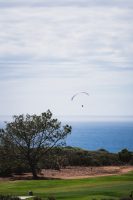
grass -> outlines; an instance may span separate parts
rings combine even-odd
[[[122,175],[101,177],[93,178],[69,180],[36,180],[14,181],[0,181],[0,194],[4,194],[21,195],[27,195],[29,191],[33,191],[34,195],[37,196],[41,197],[45,199],[49,196],[51,195],[55,196],[57,200],[97,200],[108,199],[116,200],[120,198],[120,197],[129,196],[130,193],[133,189],[133,172],[132,172]]]

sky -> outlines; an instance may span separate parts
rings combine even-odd
[[[31,114],[39,114],[49,109],[56,116],[72,117],[77,116],[82,119],[87,116],[122,117],[133,116],[133,108],[132,104],[133,100],[133,0],[48,0],[28,0],[0,0],[0,94],[0,116],[8,115]],[[71,98],[75,93],[88,92],[90,97],[83,94],[78,94],[72,102]]]

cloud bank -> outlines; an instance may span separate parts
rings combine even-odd
[[[15,5],[18,5],[17,1],[11,1],[13,6],[10,9],[9,1],[1,1],[0,5],[5,2],[6,8],[1,7],[0,16],[0,55],[1,65],[5,64],[20,63],[43,63],[52,67],[52,64],[62,64],[65,69],[65,64],[82,65],[85,69],[88,64],[88,68],[93,67],[98,67],[110,69],[132,69],[133,64],[132,59],[133,47],[132,43],[133,37],[133,13],[131,9],[133,3],[130,1],[112,1],[109,3],[105,3],[105,1],[64,1],[49,1],[49,4],[53,5],[52,7],[32,7],[31,3],[37,3],[37,1],[29,1],[30,7],[23,8],[20,3],[19,8],[15,8]],[[72,5],[82,4],[87,3],[88,7],[72,7]],[[38,1],[44,5],[47,1]],[[26,0],[21,3],[26,6]],[[63,9],[60,6],[61,4],[65,5]],[[65,6],[66,2],[70,7]],[[93,4],[93,8],[88,6]],[[54,6],[54,2],[57,4]]]

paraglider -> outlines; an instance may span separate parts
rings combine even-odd
[[[85,94],[85,95],[89,96],[89,93],[87,92],[81,92],[74,94],[71,99],[72,102],[75,98],[77,96],[81,94]],[[82,109],[84,107],[83,103],[82,105]]]

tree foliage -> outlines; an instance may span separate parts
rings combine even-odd
[[[120,154],[118,154],[121,161],[125,163],[127,163],[131,160],[132,156],[132,153],[126,149],[124,149],[120,152],[118,153]]]
[[[54,147],[59,145],[63,145],[67,136],[67,135],[71,133],[71,126],[65,125],[66,126],[61,126],[61,122],[60,122],[56,119],[52,118],[52,114],[50,110],[39,115],[31,115],[27,114],[25,117],[24,115],[14,116],[12,122],[6,123],[6,128],[1,130],[1,139],[0,143],[4,145],[8,143],[12,148],[14,152],[22,161],[27,162],[30,168],[34,178],[37,178],[37,174],[38,164],[41,158]]]

